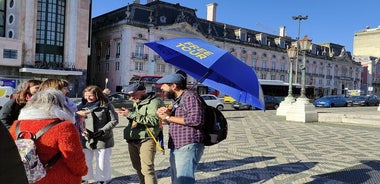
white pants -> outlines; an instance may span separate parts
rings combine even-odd
[[[112,150],[111,148],[107,148],[105,149],[97,149],[93,150],[87,149],[83,149],[85,156],[86,162],[88,169],[88,173],[84,177],[83,175],[82,180],[87,180],[104,181],[108,181],[112,179],[111,173],[112,173],[111,163],[110,162],[111,158]],[[94,173],[93,165],[93,162],[95,156],[95,164],[96,168]]]

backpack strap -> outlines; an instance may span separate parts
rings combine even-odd
[[[63,121],[59,119],[56,120],[47,125],[41,129],[36,133],[36,137],[35,138],[36,140],[41,136],[52,127],[57,124]]]
[[[16,136],[18,137],[20,133],[20,126],[21,122],[19,121],[17,121],[16,126]]]

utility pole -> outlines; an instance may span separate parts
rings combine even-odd
[[[308,18],[307,14],[306,16],[299,15],[297,16],[292,16],[293,21],[294,20],[298,20],[298,32],[296,40],[297,38],[297,48],[299,51],[298,46],[298,42],[300,38],[300,29],[301,21],[303,20],[307,20]],[[295,65],[295,83],[298,83],[298,57],[299,53],[297,51],[297,55]]]

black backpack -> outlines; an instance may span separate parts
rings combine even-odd
[[[198,97],[201,99],[204,109],[204,124],[202,128],[203,129],[204,137],[203,142],[205,146],[211,146],[219,143],[227,138],[228,126],[227,121],[223,114],[219,110],[214,107],[207,105],[205,101],[204,101],[202,97]]]
[[[203,126],[199,127],[198,128],[202,129],[203,135],[203,142],[205,146],[211,146],[219,143],[227,138],[228,126],[227,121],[223,114],[217,109],[214,107],[207,105],[203,98],[202,97],[198,95],[198,97],[200,100],[204,109],[204,122]],[[179,98],[172,104],[181,104],[181,98]],[[173,108],[173,112],[177,108]]]

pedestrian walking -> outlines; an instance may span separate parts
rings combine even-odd
[[[170,165],[172,184],[181,184],[185,183],[188,184],[195,183],[195,170],[203,154],[204,148],[204,144],[202,143],[203,137],[203,132],[199,129],[203,124],[203,113],[204,111],[200,97],[197,93],[186,88],[186,77],[178,73],[175,74],[167,75],[157,81],[157,83],[162,84],[161,89],[165,94],[167,98],[173,100],[173,104],[169,107],[162,107],[157,110],[158,116],[167,123],[169,124],[169,136],[168,147],[171,149],[170,154]]]
[[[103,93],[101,88],[92,84],[84,89],[83,94],[85,101],[78,106],[77,114],[83,118],[83,127],[81,139],[84,150],[87,165],[89,169],[88,173],[81,179],[87,182],[90,180],[94,180],[100,183],[105,183],[112,179],[111,174],[112,170],[110,161],[112,152],[112,148],[114,145],[114,140],[113,129],[119,122],[117,113],[116,113],[113,105],[109,103],[108,98]],[[97,162],[94,170],[93,168],[93,161]]]
[[[74,124],[73,125],[74,117],[72,113],[66,105],[65,98],[61,92],[55,89],[47,89],[34,94],[33,96],[21,110],[17,121],[11,126],[9,130],[14,140],[16,140],[18,135],[16,135],[16,125],[19,125],[20,132],[30,132],[35,135],[40,130],[49,124],[59,119],[63,121],[57,124],[44,133],[40,138],[35,141],[37,148],[37,153],[42,163],[45,164],[59,153],[61,153],[61,155],[51,167],[47,171],[47,175],[35,184],[56,184],[60,183],[77,184],[81,182],[81,177],[87,173],[87,168],[84,155],[80,141],[79,134]]]
[[[123,108],[117,112],[118,114],[126,117],[130,122],[124,130],[124,137],[128,144],[128,148],[133,168],[136,170],[141,184],[157,184],[157,177],[155,173],[154,160],[156,152],[157,137],[161,131],[160,124],[160,120],[156,113],[157,109],[164,106],[164,101],[153,92],[147,93],[146,89],[143,85],[135,83],[127,86],[121,91],[130,96],[130,99],[134,101],[133,109],[127,109]]]
[[[18,117],[21,109],[25,106],[26,103],[32,96],[34,94],[39,90],[40,85],[43,81],[31,79],[25,82],[21,90],[17,92],[15,97],[4,104],[0,111],[0,120],[5,126],[8,130],[13,123]]]

